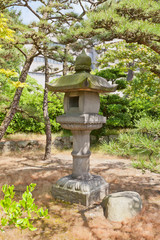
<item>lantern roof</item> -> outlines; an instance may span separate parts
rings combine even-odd
[[[49,90],[55,92],[63,92],[84,91],[89,91],[102,93],[109,92],[113,92],[116,90],[117,86],[116,84],[114,85],[109,84],[106,79],[99,76],[94,75],[90,74],[91,66],[91,59],[90,57],[86,55],[85,51],[83,50],[81,54],[76,58],[75,65],[75,70],[76,72],[74,74],[70,75],[63,76],[57,79],[51,84],[47,84],[48,91]]]

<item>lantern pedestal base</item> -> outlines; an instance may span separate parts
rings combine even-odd
[[[70,175],[62,178],[57,181],[57,183],[52,186],[52,194],[55,199],[60,199],[68,202],[81,204],[85,206],[87,206],[91,205],[96,202],[102,200],[108,193],[109,185],[101,176],[95,175],[91,175],[90,179],[87,180],[83,179],[77,179],[72,177],[72,175]]]

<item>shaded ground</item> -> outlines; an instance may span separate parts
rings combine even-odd
[[[28,240],[32,239],[37,240],[47,240],[51,239],[56,240],[132,240],[160,240],[160,175],[147,171],[144,173],[140,170],[134,169],[131,165],[131,161],[126,159],[114,158],[107,155],[97,154],[92,154],[91,159],[91,172],[103,176],[110,185],[110,193],[126,190],[136,191],[140,194],[143,201],[143,210],[138,216],[131,220],[120,223],[109,222],[103,215],[102,209],[99,202],[88,208],[78,205],[72,205],[64,202],[54,201],[51,195],[51,186],[61,177],[71,173],[72,163],[72,159],[69,151],[59,152],[52,154],[52,158],[48,161],[42,161],[43,154],[36,152],[25,152],[10,156],[0,156],[0,188],[4,184],[14,184],[17,196],[24,192],[27,185],[34,182],[37,186],[34,192],[34,197],[38,205],[42,205],[48,207],[49,211],[50,219],[38,221],[34,224],[39,228],[36,232],[31,232],[24,230],[21,234],[20,230],[8,228],[5,233],[0,233],[0,239],[4,240],[15,239],[19,240],[23,239]]]

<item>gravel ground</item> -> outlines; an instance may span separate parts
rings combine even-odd
[[[26,186],[33,182],[37,184],[34,194],[34,198],[39,206],[43,205],[49,209],[50,220],[42,220],[35,223],[38,228],[36,232],[29,232],[27,229],[22,232],[9,226],[4,233],[0,233],[0,239],[4,240],[15,239],[19,240],[23,239],[28,240],[32,239],[36,240],[40,239],[67,240],[132,240],[160,240],[160,174],[152,173],[148,171],[143,172],[132,167],[131,160],[127,159],[113,157],[103,154],[91,154],[90,169],[91,173],[101,175],[110,185],[110,193],[122,191],[137,191],[141,196],[143,203],[143,208],[141,213],[133,219],[120,223],[110,222],[103,216],[103,212],[99,202],[87,208],[83,206],[74,204],[70,204],[63,202],[54,200],[51,195],[51,186],[60,178],[71,173],[72,165],[72,159],[70,151],[53,152],[51,159],[46,161],[42,160],[43,154],[39,151],[15,153],[9,155],[0,156],[0,188],[4,184],[14,184],[17,198],[25,191]]]

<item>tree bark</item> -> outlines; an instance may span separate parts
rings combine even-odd
[[[67,73],[68,69],[67,60],[67,56],[69,48],[68,44],[67,46],[66,44],[64,51],[64,55],[63,68],[63,75],[64,77]]]
[[[17,110],[18,104],[19,106],[19,102],[23,89],[24,88],[17,88],[17,89],[14,96],[13,101],[12,101],[10,109],[7,114],[0,127],[0,141],[1,141],[9,125],[15,114]],[[31,65],[33,61],[34,57],[29,57],[31,58],[27,58],[24,65],[20,75],[19,80],[22,84],[23,83],[26,81],[27,75],[29,71]]]
[[[49,81],[49,69],[48,60],[46,56],[45,59],[45,87],[44,92],[43,107],[43,111],[45,123],[46,140],[45,152],[44,159],[45,160],[50,158],[51,156],[51,148],[52,140],[51,131],[51,127],[48,111],[48,90],[46,86],[46,83],[50,82]]]
[[[127,81],[132,81],[132,80],[134,76],[134,71],[129,68],[134,66],[134,61],[132,62],[130,62],[128,66],[128,72],[127,77]]]
[[[46,142],[45,149],[44,160],[46,160],[50,158],[51,156],[51,146],[52,142],[51,127],[48,111],[48,89],[46,85],[48,82],[49,84],[49,67],[48,60],[46,52],[46,50],[44,50],[45,68],[45,87],[44,91],[43,106],[43,112],[45,124]],[[47,12],[44,12],[43,17],[45,19],[47,18],[48,14]],[[48,0],[48,6],[52,1],[53,0]],[[46,44],[43,46],[46,47]]]

